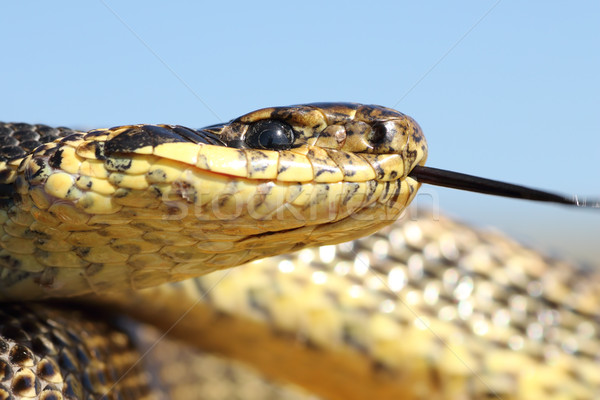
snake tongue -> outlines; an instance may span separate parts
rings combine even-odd
[[[419,182],[444,187],[504,197],[524,199],[528,200],[573,205],[581,207],[600,208],[600,200],[588,201],[582,201],[576,196],[571,197],[508,183],[456,172],[436,168],[421,166],[417,166],[408,174],[413,178]]]

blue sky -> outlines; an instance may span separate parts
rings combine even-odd
[[[0,4],[0,41],[2,52],[0,64],[0,119],[90,128],[129,123],[174,123],[198,127],[230,119],[259,107],[317,101],[352,101],[379,104],[395,108],[416,118],[424,129],[430,148],[429,165],[575,194],[600,195],[600,77],[600,3],[544,1],[384,2],[184,2],[103,0],[99,1],[13,2]],[[481,226],[495,226],[539,247],[600,264],[600,246],[595,245],[600,234],[600,212],[576,210],[438,189],[422,188],[437,198],[442,211]]]

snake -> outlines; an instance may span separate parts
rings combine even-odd
[[[600,396],[599,275],[563,261],[552,259],[499,234],[480,231],[448,218],[423,212],[406,212],[422,182],[507,196],[571,204],[577,202],[557,195],[424,166],[429,149],[419,124],[407,115],[386,107],[353,103],[313,103],[260,109],[227,122],[196,129],[175,125],[131,125],[85,131],[19,123],[0,123],[0,399],[159,398],[152,373],[143,370],[147,354],[136,348],[145,326],[153,326],[166,337],[191,348],[207,350],[252,366],[270,379],[294,384],[324,399],[594,399]],[[169,376],[181,375],[195,364],[190,360]],[[201,393],[186,392],[181,398],[203,398]]]

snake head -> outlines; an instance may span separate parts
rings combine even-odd
[[[395,110],[380,106],[351,103],[312,103],[304,105],[264,108],[239,117],[227,123],[204,128],[199,131],[217,137],[229,148],[242,150],[247,156],[246,177],[256,176],[283,182],[298,182],[335,184],[345,182],[388,182],[405,180],[415,166],[424,164],[427,154],[427,145],[421,129],[413,119]]]
[[[419,184],[407,175],[415,166],[424,164],[427,154],[427,145],[419,125],[411,118],[395,110],[379,106],[353,103],[312,103],[312,104],[265,108],[246,114],[227,123],[206,127],[199,131],[218,138],[225,146],[217,151],[213,149],[200,157],[198,163],[204,165],[202,169],[236,177],[223,193],[239,192],[239,186],[253,185],[259,200],[249,207],[257,206],[262,211],[247,220],[243,218],[236,220],[236,229],[253,233],[254,241],[261,237],[261,231],[270,236],[268,241],[276,243],[288,236],[295,247],[345,241],[374,231],[396,219],[416,194]]]
[[[30,292],[32,297],[59,296],[153,286],[162,282],[179,280],[264,257],[294,251],[307,246],[338,243],[369,234],[394,221],[415,196],[420,183],[408,175],[415,167],[424,163],[427,152],[426,142],[417,123],[408,116],[388,108],[348,103],[315,103],[306,105],[260,109],[225,123],[197,130],[171,125],[132,125],[74,133],[38,147],[20,159],[11,160],[16,196],[11,210],[19,224],[27,226],[28,237],[14,237],[24,255],[32,268],[26,273],[10,275],[10,288],[17,293]]]

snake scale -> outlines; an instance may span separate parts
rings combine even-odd
[[[598,276],[567,263],[552,260],[499,235],[481,232],[442,217],[404,213],[419,187],[428,147],[417,123],[408,116],[384,107],[345,103],[318,103],[258,110],[226,123],[196,130],[172,125],[133,125],[84,132],[26,124],[0,124],[0,300],[0,399],[93,399],[210,398],[191,389],[182,394],[156,392],[156,376],[144,369],[151,356],[136,349],[144,328],[132,328],[133,318],[170,334],[151,343],[174,340],[248,363],[271,379],[292,382],[321,397],[333,399],[595,399],[600,395],[598,303]],[[166,366],[168,380],[194,368],[192,358],[177,370]]]

